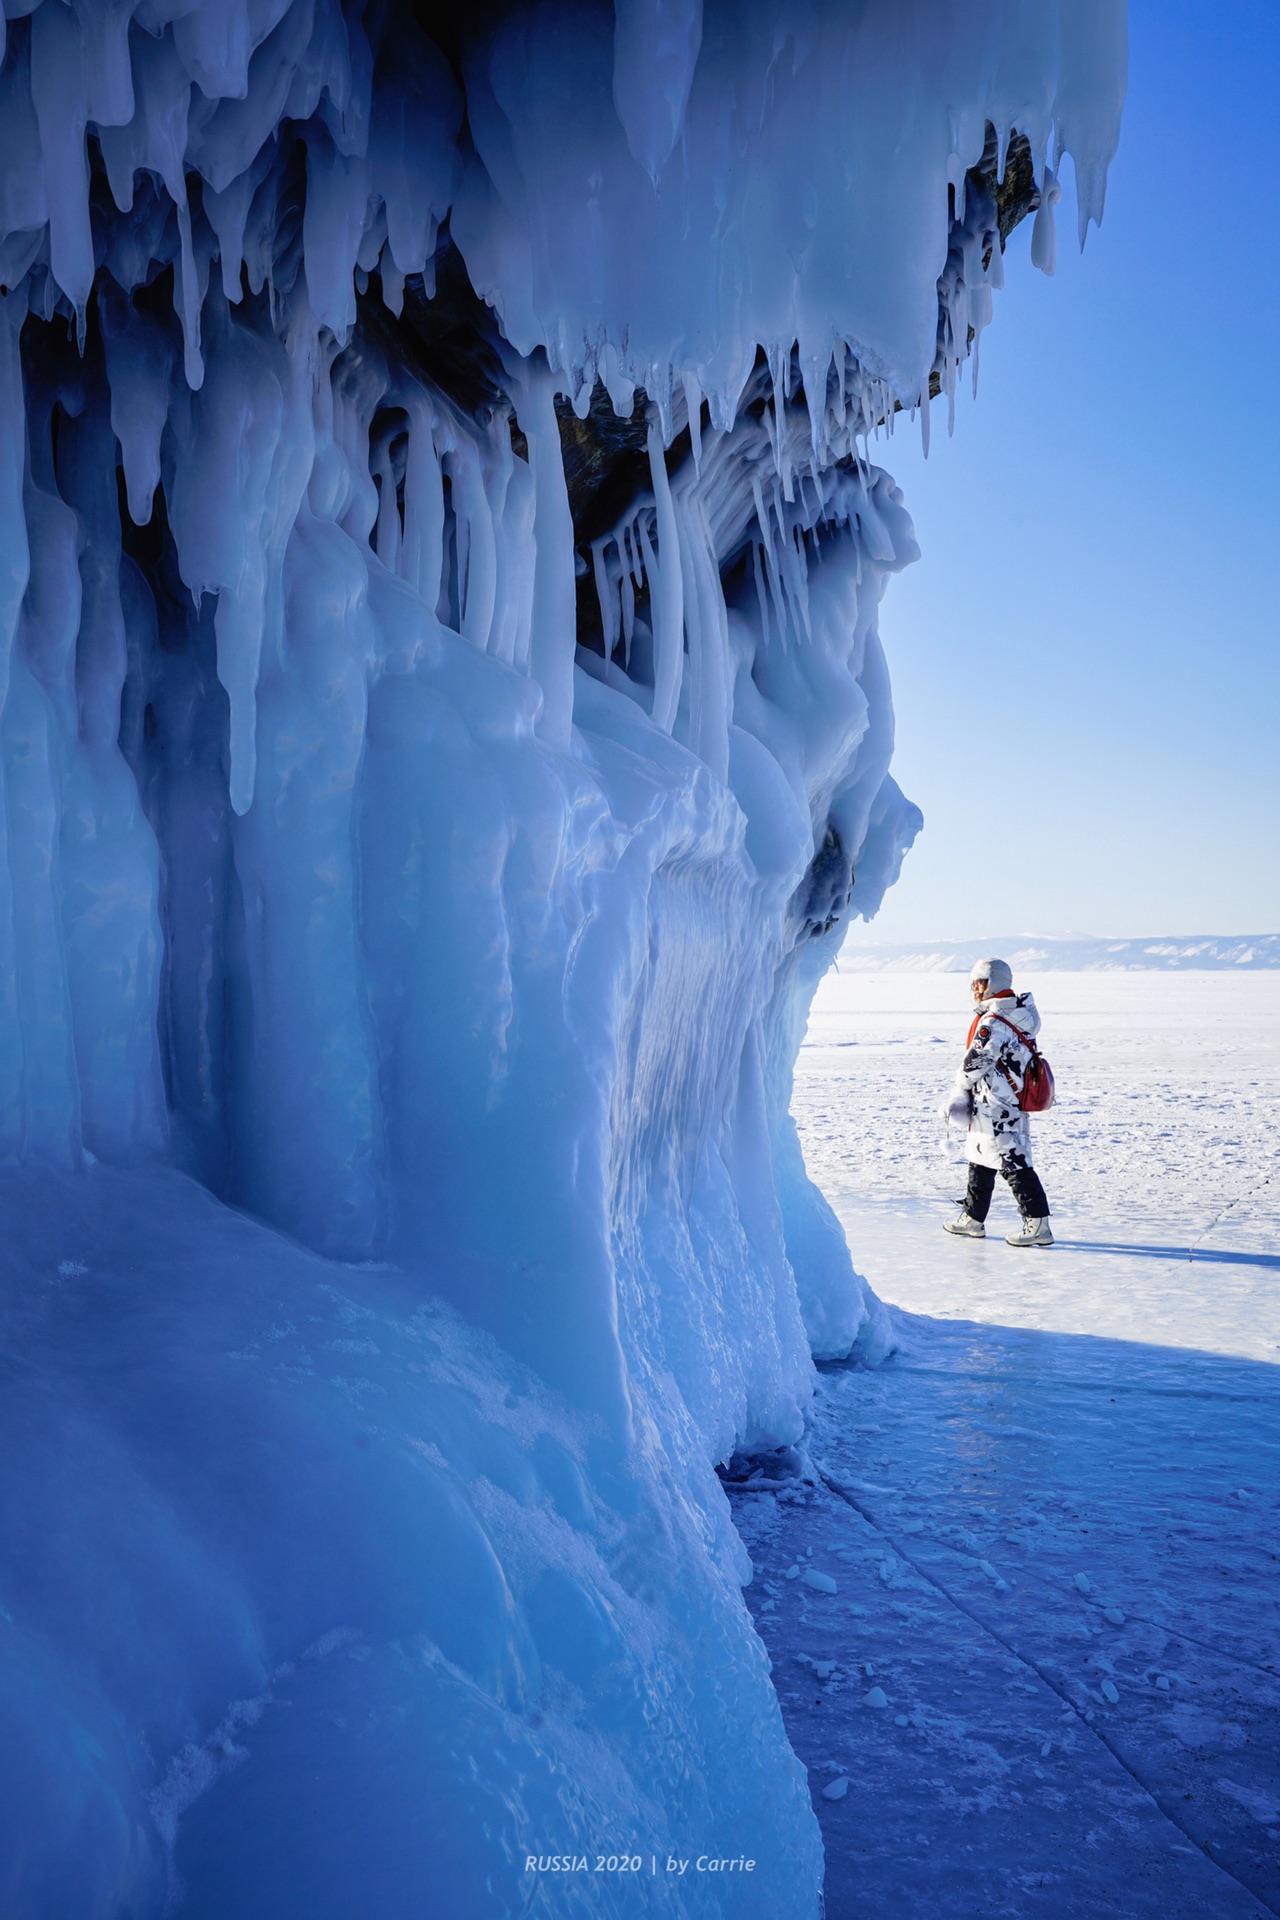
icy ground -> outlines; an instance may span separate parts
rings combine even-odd
[[[824,1370],[805,1458],[786,1460],[733,1500],[757,1573],[747,1595],[771,1655],[789,1734],[809,1774],[827,1849],[827,1920],[986,1920],[989,1915],[1239,1917],[1280,1912],[1280,1219],[1272,1119],[1280,1086],[1280,980],[1275,976],[1046,974],[1033,980],[1062,1097],[1035,1135],[1060,1244],[1047,1254],[947,1241],[939,1230],[963,1181],[940,1151],[932,1113],[966,1023],[963,976],[830,975],[817,998],[793,1101],[811,1171],[834,1202],[867,1278],[895,1307],[901,1350],[879,1373]],[[1009,1197],[998,1192],[989,1229],[1011,1222]]]

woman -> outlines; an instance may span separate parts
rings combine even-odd
[[[1044,1248],[1054,1244],[1048,1221],[1049,1209],[1043,1186],[1032,1165],[1029,1119],[1019,1103],[1024,1073],[1033,1056],[1027,1040],[1040,1030],[1041,1020],[1030,993],[1014,994],[1010,965],[999,958],[979,960],[970,973],[975,1013],[949,1111],[951,1118],[968,1117],[966,1148],[969,1171],[965,1206],[955,1221],[944,1223],[946,1232],[966,1237],[983,1238],[997,1171],[1008,1181],[1022,1216],[1021,1230],[1005,1237],[1011,1246]]]

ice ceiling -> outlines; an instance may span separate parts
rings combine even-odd
[[[667,1453],[687,1485],[735,1448],[798,1434],[812,1354],[876,1353],[884,1332],[827,1206],[806,1180],[787,1105],[808,1000],[852,913],[873,914],[920,822],[889,776],[893,712],[876,619],[886,579],[916,556],[903,499],[872,455],[879,426],[929,418],[988,323],[1008,225],[1034,210],[1033,259],[1051,270],[1059,171],[1073,162],[1081,231],[1099,215],[1124,92],[1124,8],[1114,0],[646,0],[439,9],[368,0],[5,0],[0,142],[0,1156],[53,1168],[169,1164],[326,1256],[398,1259],[627,1450]]]

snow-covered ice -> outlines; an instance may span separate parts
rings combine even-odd
[[[820,987],[797,1077],[795,1105],[809,1161],[835,1200],[861,1263],[894,1312],[900,1350],[879,1372],[824,1368],[807,1441],[784,1492],[735,1491],[734,1508],[757,1571],[748,1595],[773,1662],[789,1733],[809,1772],[826,1844],[828,1915],[976,1920],[976,1916],[1263,1916],[1280,1908],[1280,1226],[1271,1118],[1280,1092],[1280,976],[1055,974],[1029,978],[1045,1014],[1044,1044],[1059,1076],[1061,1106],[1033,1123],[1060,1243],[1047,1254],[949,1240],[938,1230],[957,1193],[932,1114],[968,1019],[963,975],[832,975]],[[774,1568],[811,1548],[841,1570],[837,1602],[785,1588],[766,1614],[755,1599]],[[829,1805],[824,1782],[832,1765],[857,1783],[857,1795]],[[865,1714],[868,1661],[892,1715]]]

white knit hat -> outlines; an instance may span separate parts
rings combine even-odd
[[[971,969],[970,981],[986,980],[992,995],[1012,988],[1012,970],[1007,962],[997,957],[978,960]]]

